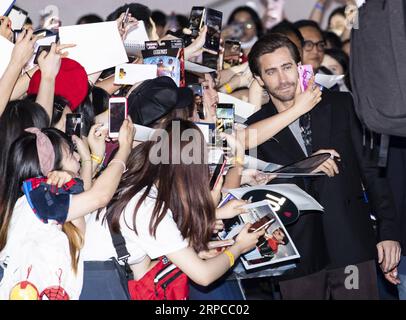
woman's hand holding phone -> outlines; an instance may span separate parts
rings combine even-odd
[[[315,80],[314,76],[312,76],[305,91],[296,96],[294,107],[295,108],[299,109],[301,114],[302,115],[309,112],[310,111],[320,102],[322,98],[321,97],[322,93],[319,86],[315,84]],[[298,83],[298,88],[299,86],[300,88],[299,82]],[[297,88],[297,91],[301,89]]]
[[[33,35],[33,30],[32,29],[28,30],[23,30],[17,38],[14,48],[12,52],[10,64],[14,64],[18,66],[18,67],[22,69],[30,59],[34,52],[34,47],[35,43],[38,39],[38,37]]]
[[[199,56],[204,51],[203,47],[205,43],[206,39],[207,31],[207,26],[203,26],[203,28],[199,31],[199,35],[196,39],[192,39],[192,43],[184,49],[184,59],[187,60]]]
[[[125,119],[120,129],[119,134],[118,140],[119,142],[119,150],[125,152],[127,158],[130,153],[132,148],[133,139],[135,131],[135,128],[132,121],[130,117],[126,118],[128,119]]]
[[[75,135],[73,135],[72,138],[72,142],[73,142],[80,157],[82,161],[89,160],[90,158],[90,152],[89,145],[85,138],[82,138],[82,139]]]

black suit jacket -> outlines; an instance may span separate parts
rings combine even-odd
[[[341,160],[338,164],[340,173],[333,178],[323,177],[311,179],[310,186],[306,190],[318,200],[326,211],[321,215],[327,249],[330,260],[329,268],[339,268],[376,258],[376,239],[370,217],[371,209],[378,219],[378,240],[399,240],[399,234],[391,191],[385,178],[381,176],[375,157],[367,147],[363,145],[362,128],[355,114],[351,95],[347,93],[333,92],[325,90],[322,95],[322,100],[311,112],[312,146],[313,152],[322,149],[334,149],[341,155]],[[285,128],[273,138],[258,147],[258,155],[260,159],[281,164],[285,164],[306,157],[289,128]],[[247,123],[253,123],[277,113],[275,106],[270,102],[259,111],[248,119]],[[367,191],[369,203],[365,203],[363,195],[362,182]],[[315,252],[310,254],[319,254]]]

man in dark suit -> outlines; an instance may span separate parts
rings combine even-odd
[[[251,71],[262,86],[266,88],[270,96],[270,102],[247,120],[247,124],[256,129],[259,138],[258,157],[263,160],[284,165],[318,152],[330,152],[332,157],[318,168],[329,176],[305,180],[305,189],[317,199],[325,209],[325,213],[320,215],[330,262],[326,269],[312,274],[302,275],[280,282],[282,296],[286,299],[299,299],[312,297],[316,290],[325,290],[325,298],[342,299],[377,299],[378,295],[375,262],[377,247],[382,270],[387,272],[396,267],[400,257],[399,234],[395,221],[395,211],[391,192],[387,181],[380,177],[378,168],[372,154],[363,145],[361,127],[354,113],[351,95],[345,93],[331,92],[324,89],[320,101],[313,110],[298,119],[275,135],[275,130],[266,128],[267,119],[287,113],[291,108],[310,108],[306,105],[318,96],[318,90],[312,81],[306,93],[301,93],[298,84],[298,76],[297,65],[300,61],[300,55],[294,44],[284,36],[273,34],[262,38],[253,46],[249,58]],[[376,240],[370,218],[368,205],[364,202],[363,186],[365,186],[373,212],[378,217],[378,245]],[[287,230],[295,243],[296,231]],[[301,231],[307,233],[312,231],[305,229]],[[306,247],[306,243],[297,246]]]

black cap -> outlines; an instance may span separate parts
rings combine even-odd
[[[188,108],[194,104],[194,98],[193,91],[189,88],[178,88],[172,78],[165,76],[153,79],[144,81],[128,96],[128,113],[133,121],[134,123],[147,126],[153,123],[163,117],[175,108]]]

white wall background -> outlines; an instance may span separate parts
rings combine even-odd
[[[39,19],[39,11],[51,4],[56,5],[59,9],[61,19],[64,26],[75,24],[78,18],[84,14],[95,13],[104,18],[115,9],[123,4],[132,2],[131,0],[37,0],[17,0],[16,4],[30,13],[30,18],[34,21],[34,26],[37,26]],[[224,20],[226,20],[233,9],[238,6],[246,4],[248,0],[153,0],[134,0],[133,2],[138,2],[149,6],[152,10],[159,9],[168,14],[173,11],[189,16],[190,10],[193,5],[206,5],[224,12]],[[293,21],[308,17],[316,0],[286,0],[286,6],[285,11],[288,19]],[[263,8],[259,0],[252,0],[258,7],[261,13]]]

